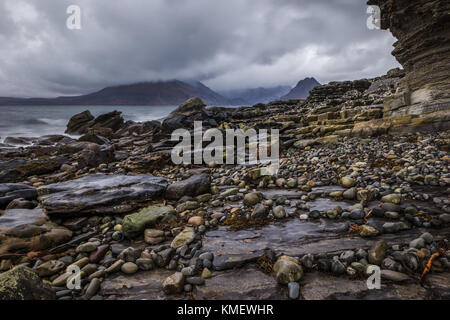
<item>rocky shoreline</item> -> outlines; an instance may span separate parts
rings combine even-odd
[[[6,139],[12,146],[4,145],[0,151],[0,201],[2,212],[0,218],[0,299],[218,299],[229,298],[252,299],[320,299],[345,298],[433,299],[450,297],[450,267],[448,250],[433,260],[431,271],[421,287],[419,280],[429,257],[448,245],[450,231],[448,131],[437,130],[400,134],[396,125],[372,128],[361,124],[383,120],[382,100],[394,91],[403,72],[395,70],[381,78],[329,84],[315,88],[307,100],[272,103],[234,109],[208,108],[198,99],[189,99],[162,122],[154,121],[143,123],[124,122],[118,111],[93,118],[88,111],[73,117],[68,124],[68,132],[80,134],[79,140],[62,135],[27,139]],[[177,128],[192,128],[193,121],[202,121],[205,128],[278,128],[280,133],[281,168],[275,176],[261,175],[262,165],[171,165],[170,154],[174,142],[170,141],[170,132]],[[371,264],[381,267],[381,290],[369,290],[366,284]],[[68,289],[66,284],[74,265],[81,269],[81,289]]]

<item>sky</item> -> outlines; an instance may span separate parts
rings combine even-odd
[[[293,86],[304,77],[315,77],[320,83],[380,76],[399,65],[391,54],[395,40],[389,31],[368,29],[365,22],[368,18],[366,0],[130,0],[124,1],[94,0],[0,0],[0,96],[43,97],[85,94],[107,86],[145,81],[172,80],[198,80],[216,91],[284,85]],[[70,15],[66,12],[68,5],[78,5],[81,10],[80,29],[67,29],[66,22]]]

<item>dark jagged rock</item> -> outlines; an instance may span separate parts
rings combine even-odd
[[[195,196],[211,192],[210,191],[210,176],[207,174],[198,174],[200,175],[195,175],[187,179],[170,184],[167,189],[165,196],[168,199],[172,199],[177,200],[184,196]]]
[[[36,272],[29,268],[22,266],[18,266],[11,270],[0,274],[0,300],[53,300],[57,298],[53,290],[47,285],[45,285]]]
[[[169,131],[174,130],[180,128],[185,128],[190,129],[193,125],[194,121],[202,121],[202,126],[217,126],[217,121],[211,116],[214,116],[214,112],[207,112],[205,105],[200,98],[191,98],[186,101],[173,111],[171,113],[163,122],[162,125],[164,130]]]
[[[95,134],[89,133],[84,135],[77,140],[82,141],[95,143],[99,145],[108,144],[110,144],[110,141],[106,138]]]
[[[78,158],[77,156],[78,162],[78,166],[81,168],[94,168],[102,164],[106,164],[115,161],[114,151],[112,147],[108,145],[101,146],[97,144],[93,143],[89,143],[86,148],[80,151]]]
[[[118,111],[114,111],[100,115],[99,116],[95,118],[91,127],[92,129],[103,128],[110,128],[114,132],[120,129],[124,123],[124,120],[121,115],[123,113]]]
[[[143,203],[157,198],[163,194],[167,186],[166,179],[144,174],[134,176],[120,175],[92,174],[75,180],[43,186],[37,189],[42,206],[50,214],[70,214],[87,213],[91,214],[102,213],[115,213],[128,212],[136,208],[139,203]]]
[[[115,110],[111,112],[100,115],[95,118],[92,115],[89,110],[83,112],[75,115],[70,119],[66,129],[65,133],[72,134],[79,134],[92,133],[94,134],[99,131],[103,131],[110,130],[114,132],[120,129],[124,125],[124,120],[121,115],[121,112]]]
[[[94,116],[90,113],[89,109],[85,111],[75,115],[70,119],[66,129],[65,133],[72,134],[80,134],[84,133],[91,124],[94,119]]]
[[[0,209],[6,208],[10,202],[16,199],[22,198],[28,200],[35,200],[37,197],[37,193],[34,187],[24,184],[5,183],[7,184],[0,184]]]
[[[17,159],[6,161],[0,161],[0,183],[15,182],[21,181],[28,177],[33,175],[37,175],[48,174],[54,172],[60,168],[62,164],[64,164],[68,162],[67,158],[63,157],[53,157],[49,158],[32,160],[22,159]]]

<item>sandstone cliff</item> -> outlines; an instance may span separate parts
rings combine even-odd
[[[367,5],[378,5],[381,10],[381,28],[390,31],[398,40],[394,45],[393,54],[406,71],[406,75],[401,80],[395,93],[384,100],[384,117],[390,117],[409,116],[424,119],[429,123],[429,119],[441,118],[438,124],[433,120],[435,129],[449,129],[450,91],[450,2],[445,0],[394,0],[369,0]]]

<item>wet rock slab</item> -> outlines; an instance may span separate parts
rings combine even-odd
[[[47,249],[47,248],[58,245],[67,241],[72,237],[72,232],[64,227],[55,224],[51,222],[41,208],[33,209],[12,209],[6,210],[0,218],[0,254],[19,251],[24,252]]]
[[[220,300],[283,300],[287,298],[287,294],[285,293],[285,289],[278,285],[273,275],[264,273],[252,266],[240,269],[230,270],[218,273],[210,279],[207,280],[204,286],[197,286],[194,295],[195,299]]]
[[[0,209],[4,209],[12,200],[19,198],[23,198],[27,200],[33,200],[37,198],[37,194],[36,189],[26,184],[6,183],[4,184],[0,184]]]
[[[167,186],[167,180],[163,178],[157,177],[151,175],[143,174],[132,176],[120,175],[93,174],[75,180],[59,183],[47,185],[38,189],[39,199],[44,209],[50,214],[67,214],[90,213],[94,214],[103,213],[117,213],[128,212],[134,209],[136,203],[148,201],[157,198],[163,194]]]
[[[418,283],[418,278],[406,284],[395,284],[391,282],[381,280],[381,289],[368,289],[365,279],[351,279],[344,277],[337,277],[317,272],[313,272],[305,275],[300,282],[302,298],[306,300],[352,300],[356,299],[377,300],[408,300],[441,299],[450,299],[450,274],[446,273],[442,274],[431,274],[427,276],[430,286],[421,287]]]
[[[100,293],[105,299],[116,300],[114,299],[129,300],[163,300],[168,298],[162,290],[162,282],[168,277],[173,274],[173,271],[162,269],[155,270],[144,272],[140,272],[133,275],[118,275],[107,279],[101,284]],[[169,299],[180,299],[184,297],[184,295],[171,295]]]
[[[33,175],[49,174],[59,169],[61,165],[68,162],[67,158],[61,157],[54,157],[50,158],[46,158],[34,160],[22,159],[16,159],[5,161],[0,161],[0,183],[16,182],[21,181],[26,178]]]
[[[273,276],[264,273],[252,266],[247,266],[244,268],[215,273],[212,278],[206,280],[205,284],[201,286],[197,286],[192,295],[195,300],[218,300],[222,299],[237,300],[250,300],[254,299],[275,300],[286,299],[287,295],[282,287],[278,285]],[[176,299],[187,299],[183,294],[179,294],[166,296],[162,290],[162,282],[169,276],[173,274],[173,271],[161,269],[145,272],[140,272],[133,275],[120,275],[107,279],[101,284],[100,293],[105,299],[113,300],[117,299],[134,300],[153,300]]]
[[[318,222],[301,221],[297,219],[292,219],[286,221],[268,225],[261,228],[236,231],[229,231],[223,226],[206,233],[203,244],[204,250],[215,253],[214,266],[218,271],[240,267],[245,264],[254,261],[263,254],[264,249],[270,248],[279,254],[284,254],[292,256],[299,256],[310,253],[315,254],[348,250],[356,248],[369,248],[375,241],[384,240],[390,245],[408,242],[420,236],[425,230],[415,229],[393,234],[384,234],[369,240],[348,232],[349,223],[345,221],[340,222],[325,220]],[[450,228],[444,228],[430,231],[436,237],[441,237],[449,232]]]

